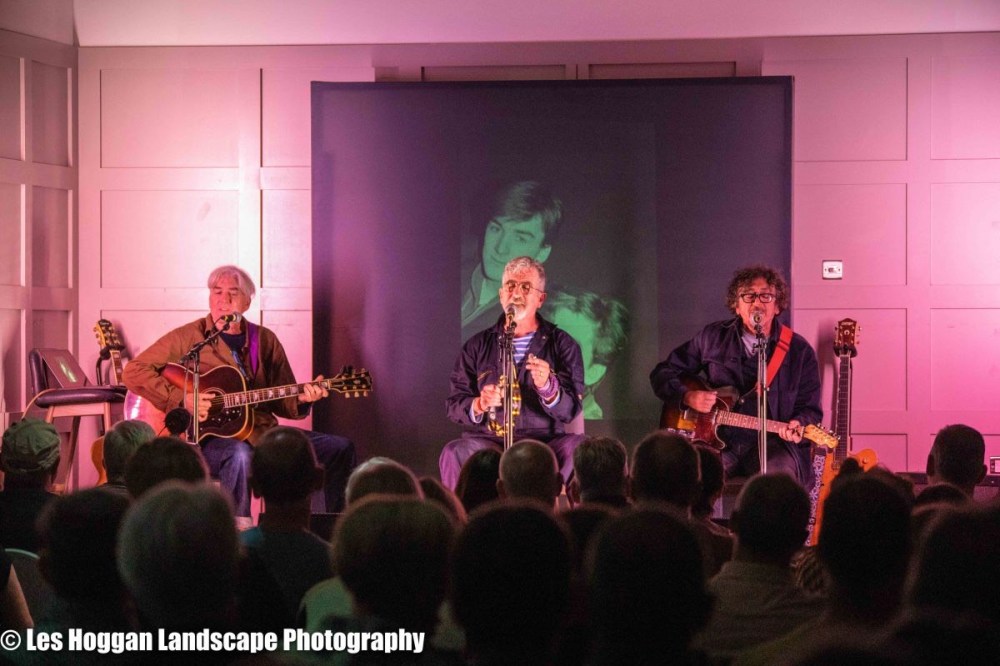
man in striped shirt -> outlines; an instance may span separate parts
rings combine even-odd
[[[552,448],[558,460],[563,481],[569,483],[573,468],[573,451],[585,436],[565,433],[565,426],[581,412],[584,371],[580,347],[570,335],[538,315],[537,311],[545,299],[545,272],[542,264],[533,258],[524,256],[513,259],[505,265],[499,291],[499,303],[504,313],[512,306],[515,326],[513,340],[514,356],[521,396],[521,410],[515,421],[515,440],[529,438],[544,442]],[[500,364],[500,345],[505,326],[505,316],[501,313],[493,326],[471,337],[464,345],[450,377],[451,390],[446,403],[449,419],[466,427],[463,436],[446,444],[439,460],[441,478],[445,485],[454,488],[462,465],[474,452],[490,446],[500,446],[503,441],[489,430],[490,409],[502,419],[502,391],[497,384],[502,371]]]

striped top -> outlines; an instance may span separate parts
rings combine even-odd
[[[513,341],[514,362],[519,365],[526,355],[531,342],[536,332],[532,332],[520,337],[515,337]]]

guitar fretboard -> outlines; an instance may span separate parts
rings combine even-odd
[[[761,419],[758,417],[726,411],[718,413],[718,424],[754,430],[759,429]],[[779,421],[771,420],[766,420],[766,428],[768,432],[776,433],[781,428],[787,426],[787,424]]]
[[[851,355],[848,351],[839,355],[839,363],[837,397],[836,433],[839,437],[839,442],[834,451],[834,462],[837,467],[848,457],[849,444],[851,401]]]
[[[110,351],[111,371],[111,384],[119,386],[123,384],[122,380],[123,368],[120,350],[114,349]]]
[[[229,393],[214,397],[211,401],[214,406],[221,406],[225,408],[241,407],[259,403],[299,396],[304,390],[305,386],[311,385],[320,386],[329,391],[344,393],[349,396],[352,392],[358,395],[371,389],[360,377],[352,377],[347,379],[337,378],[324,379],[318,382],[313,382]]]

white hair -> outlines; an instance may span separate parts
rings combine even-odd
[[[213,270],[210,274],[207,281],[207,285],[210,290],[216,287],[221,280],[225,277],[231,277],[235,280],[240,291],[250,300],[254,298],[256,290],[253,280],[246,271],[234,265],[223,265]]]
[[[520,256],[512,259],[506,264],[503,273],[502,281],[506,282],[509,274],[530,269],[536,270],[539,276],[539,290],[544,292],[546,280],[545,270],[543,264],[530,256]]]

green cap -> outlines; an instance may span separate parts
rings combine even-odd
[[[53,466],[60,454],[60,438],[54,426],[39,419],[27,418],[12,425],[4,432],[0,452],[0,463],[6,473],[29,473],[47,470]]]

